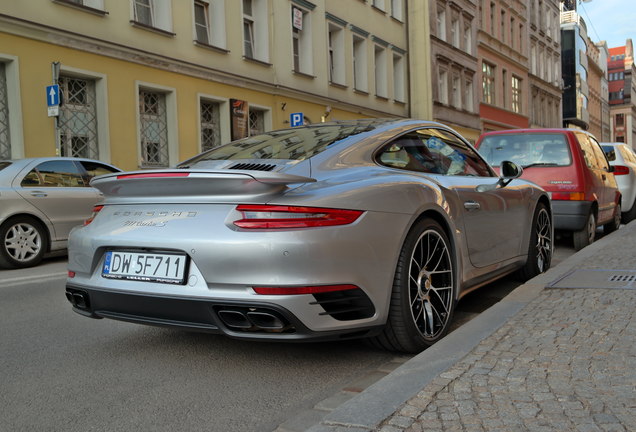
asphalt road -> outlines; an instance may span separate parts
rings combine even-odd
[[[41,269],[35,270],[20,283],[1,284],[17,274],[13,271],[0,271],[0,326],[2,333],[0,340],[0,430],[95,431],[175,431],[271,431],[286,420],[334,394],[352,382],[365,380],[381,365],[396,359],[396,354],[375,350],[358,341],[337,343],[293,344],[241,342],[220,336],[149,327],[107,320],[91,320],[73,313],[64,296],[63,258],[55,258],[45,265],[53,269],[46,280],[30,281]],[[458,305],[455,328],[468,321],[504,296],[519,284],[514,278],[506,278],[467,295]],[[566,243],[557,243],[556,263],[574,252]]]

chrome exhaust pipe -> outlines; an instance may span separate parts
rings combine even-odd
[[[219,317],[228,327],[242,329],[249,329],[253,327],[252,323],[248,319],[245,314],[239,311],[233,310],[219,310],[218,313]]]

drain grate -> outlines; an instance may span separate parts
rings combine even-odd
[[[632,289],[636,290],[636,271],[628,270],[598,270],[583,269],[579,270],[573,270],[547,285],[546,288],[559,289],[563,288],[584,289],[594,288],[603,289]]]

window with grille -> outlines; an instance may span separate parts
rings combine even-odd
[[[209,15],[208,4],[201,1],[194,1],[194,10],[196,37],[197,42],[200,42],[206,44],[210,44],[210,36],[209,32],[210,28],[209,23]]]
[[[265,120],[264,116],[265,112],[261,110],[249,109],[249,130],[250,136],[261,134],[265,132]]]
[[[163,167],[168,166],[169,162],[168,132],[167,128],[166,97],[165,93],[154,92],[147,90],[139,90],[139,97],[140,130],[141,146],[142,166],[153,167]]]
[[[99,159],[97,127],[95,81],[76,77],[60,76],[58,82],[63,103],[60,107],[58,121],[58,128],[60,140],[60,151],[62,156],[92,158]]]
[[[153,7],[152,0],[134,0],[135,20],[140,23],[149,26],[154,26],[153,11]]]
[[[492,104],[495,102],[495,67],[485,62],[483,62],[482,67],[482,98],[485,103]]]
[[[220,104],[215,102],[201,100],[200,104],[201,130],[201,150],[204,151],[217,147],[221,144],[220,125]]]
[[[11,158],[11,148],[9,124],[9,115],[8,102],[7,85],[5,64],[0,62],[0,159],[7,159]]]

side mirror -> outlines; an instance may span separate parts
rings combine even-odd
[[[522,175],[523,169],[512,161],[501,161],[501,178],[509,181],[518,178]]]
[[[496,189],[498,186],[503,188],[509,184],[513,180],[520,177],[523,171],[522,167],[511,161],[502,161],[500,167],[500,176],[496,183],[490,184],[486,184],[478,185],[476,189],[479,192],[484,192]]]

